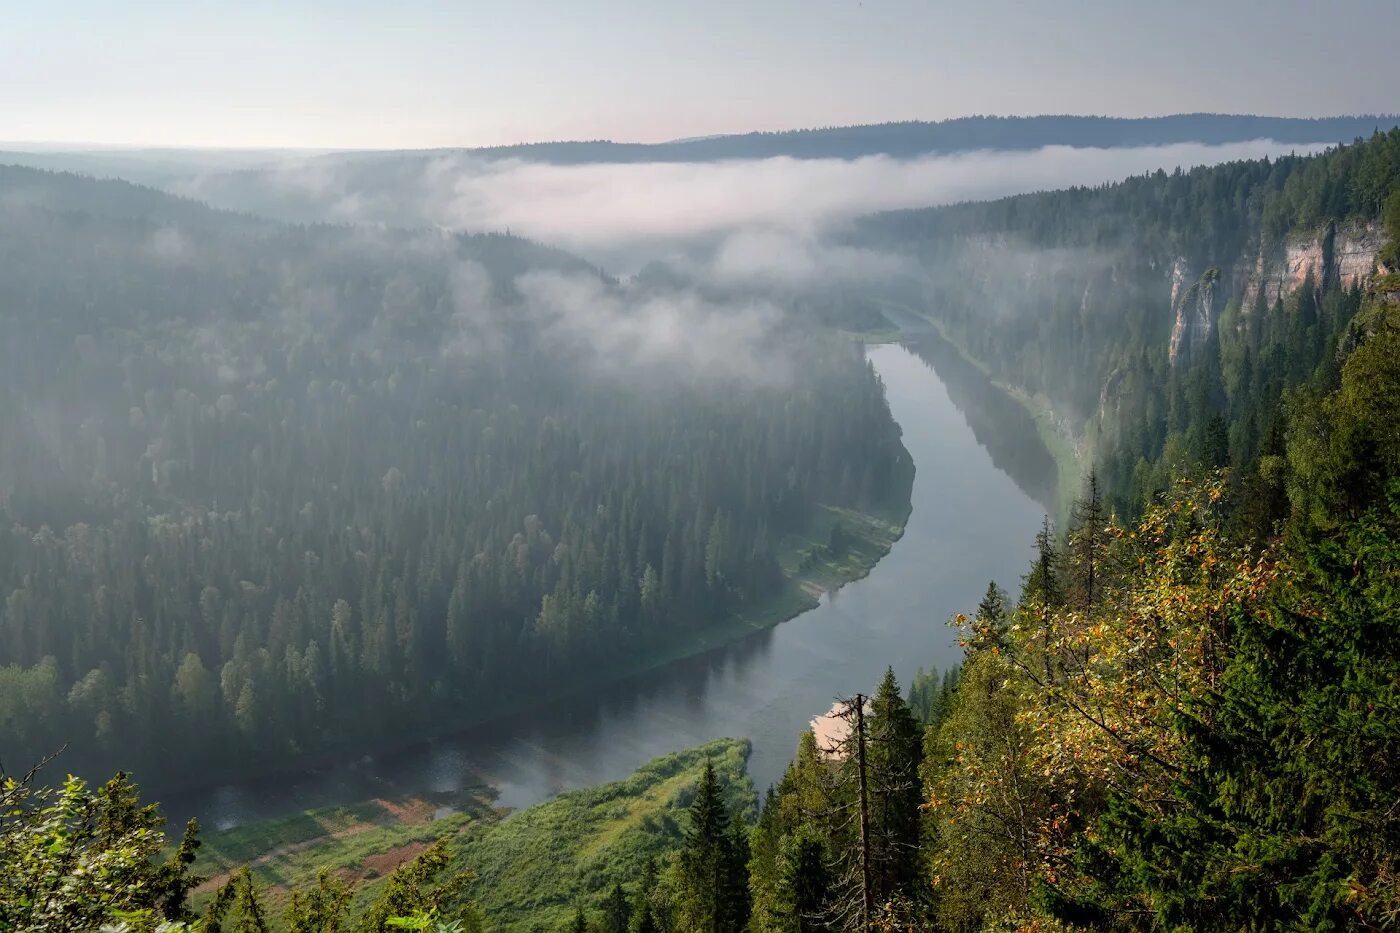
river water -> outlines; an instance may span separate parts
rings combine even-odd
[[[947,618],[974,608],[992,578],[1014,592],[1031,556],[1033,537],[1045,508],[1033,498],[1054,483],[1027,473],[1054,469],[1027,422],[989,424],[986,406],[970,403],[990,390],[969,367],[950,366],[943,355],[886,344],[869,350],[917,470],[905,535],[865,578],[823,598],[818,608],[738,643],[597,691],[394,753],[329,767],[178,795],[166,801],[166,813],[179,819],[194,814],[208,827],[223,828],[321,806],[420,796],[451,806],[454,795],[486,782],[498,789],[500,805],[523,808],[568,789],[621,779],[651,758],[721,737],[748,737],[754,745],[748,768],[760,792],[781,777],[810,718],[826,711],[837,696],[872,690],[889,664],[906,687],[918,667],[951,667],[961,656]]]

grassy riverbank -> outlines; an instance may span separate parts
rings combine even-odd
[[[791,619],[817,606],[822,594],[867,576],[903,534],[911,506],[906,505],[900,515],[876,515],[830,506],[821,506],[803,532],[785,535],[777,548],[777,560],[787,580],[782,589],[767,599],[735,613],[728,622],[710,625],[676,640],[632,664],[621,676],[641,674],[678,660],[718,648]],[[902,500],[909,503],[914,472],[912,461],[906,456],[901,466]],[[844,545],[834,550],[829,547],[834,526],[839,526]]]
[[[633,883],[647,857],[660,857],[678,846],[686,807],[705,761],[711,761],[731,794],[731,804],[751,810],[758,800],[744,771],[750,747],[744,740],[724,739],[653,760],[622,781],[574,791],[505,818],[483,795],[472,808],[434,817],[435,806],[432,800],[375,801],[351,808],[328,808],[208,835],[195,867],[213,879],[202,888],[196,902],[207,900],[214,886],[239,865],[248,864],[267,895],[269,914],[278,921],[292,888],[314,882],[317,870],[328,869],[355,885],[357,909],[372,901],[390,871],[441,837],[450,840],[457,865],[476,874],[470,895],[480,904],[489,929],[527,929],[526,924],[540,924],[546,929],[561,928],[579,902],[592,909],[614,883]]]
[[[619,873],[608,867],[625,856],[643,858],[678,830],[670,814],[682,789],[693,783],[693,773],[707,756],[724,765],[734,785],[752,789],[743,773],[748,743],[725,741],[653,761],[624,782],[574,792],[501,821],[506,812],[493,807],[491,788],[482,786],[448,794],[377,798],[346,807],[322,808],[206,834],[198,868],[212,879],[201,888],[204,896],[241,865],[249,864],[278,914],[291,888],[312,879],[322,866],[363,887],[362,898],[370,898],[380,878],[442,836],[460,837],[463,862],[478,873],[482,902],[514,916],[537,908],[560,917],[572,909],[572,896],[587,893]],[[877,515],[823,505],[801,533],[789,533],[778,543],[778,559],[787,583],[771,598],[631,662],[600,673],[591,684],[624,679],[733,642],[776,625],[818,605],[820,595],[866,575],[902,535],[911,507],[907,505],[898,513]],[[541,886],[514,881],[530,867],[524,853],[552,847],[566,836],[587,850],[588,858],[562,860],[577,867],[576,877]],[[531,829],[557,820],[562,812],[582,829],[530,838]],[[915,467],[906,453],[899,472],[900,500],[909,503]],[[585,692],[586,683],[556,692],[550,699]],[[552,854],[535,869],[550,872],[561,859]],[[569,890],[569,897],[554,898],[561,885]]]
[[[802,531],[786,533],[777,543],[775,556],[786,581],[769,597],[737,610],[727,618],[682,633],[611,665],[598,665],[584,676],[556,684],[554,689],[536,692],[528,701],[520,698],[475,707],[475,715],[435,722],[432,729],[406,730],[395,743],[382,742],[372,747],[339,748],[321,756],[273,765],[251,763],[239,774],[226,776],[226,783],[262,778],[295,768],[339,768],[349,756],[391,754],[438,736],[460,731],[588,693],[603,686],[652,672],[669,664],[721,648],[779,624],[817,606],[821,594],[866,576],[902,535],[910,512],[915,466],[906,450],[898,467],[896,500],[904,504],[897,510],[870,513],[819,504]],[[155,796],[179,798],[193,790],[187,786],[163,787],[150,788]],[[836,551],[830,550],[831,528],[839,523],[845,545]]]

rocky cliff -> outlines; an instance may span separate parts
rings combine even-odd
[[[1271,309],[1277,301],[1300,288],[1311,274],[1318,287],[1335,283],[1347,288],[1370,281],[1378,272],[1377,257],[1386,239],[1379,224],[1330,224],[1315,233],[1290,236],[1281,249],[1248,257],[1234,264],[1230,291],[1241,296],[1241,309],[1246,313]],[[1169,350],[1170,361],[1175,364],[1181,356],[1202,345],[1210,335],[1224,301],[1219,301],[1220,269],[1211,266],[1198,276],[1185,257],[1176,258],[1171,269],[1171,306],[1174,317]]]
[[[1369,279],[1376,271],[1376,260],[1385,238],[1380,224],[1331,224],[1314,234],[1289,236],[1280,255],[1269,257],[1262,252],[1256,259],[1245,285],[1242,306],[1248,312],[1261,304],[1266,308],[1303,285],[1310,271],[1318,284],[1337,282],[1347,288]]]
[[[1193,280],[1185,259],[1177,258],[1172,266],[1172,305],[1174,320],[1169,349],[1170,360],[1175,363],[1181,355],[1201,346],[1207,340],[1216,320],[1216,292],[1220,275],[1218,267],[1209,268],[1187,287],[1186,282]]]

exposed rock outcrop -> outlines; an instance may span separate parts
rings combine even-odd
[[[1264,307],[1270,307],[1281,297],[1285,297],[1303,284],[1310,271],[1318,285],[1335,282],[1346,288],[1366,281],[1375,273],[1377,256],[1386,239],[1379,224],[1329,224],[1324,230],[1310,237],[1290,237],[1284,247],[1282,257],[1275,256],[1271,261],[1262,253],[1257,257],[1254,268],[1246,283],[1242,307],[1247,312],[1257,307],[1261,298]]]
[[[1178,258],[1172,266],[1172,306],[1174,317],[1168,357],[1174,365],[1182,355],[1188,355],[1206,342],[1216,321],[1215,299],[1220,275],[1218,268],[1210,268],[1188,287],[1184,284],[1191,279],[1185,259]]]

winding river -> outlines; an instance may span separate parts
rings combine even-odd
[[[974,608],[991,578],[1014,591],[1030,557],[1046,489],[1053,488],[1053,465],[1026,422],[1006,424],[1005,406],[979,404],[994,392],[967,366],[950,362],[947,346],[929,334],[909,337],[919,354],[896,344],[869,349],[916,467],[911,514],[904,536],[867,577],[823,598],[819,607],[749,639],[592,693],[388,755],[362,758],[355,763],[178,795],[165,803],[171,817],[199,816],[204,825],[221,828],[310,808],[381,798],[425,797],[446,805],[469,787],[491,784],[505,807],[525,807],[572,788],[620,779],[653,757],[725,736],[748,737],[754,745],[748,769],[760,791],[780,778],[809,719],[829,709],[834,697],[872,689],[890,664],[905,686],[919,667],[951,667],[960,654],[946,621],[953,613]]]

